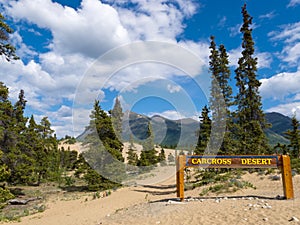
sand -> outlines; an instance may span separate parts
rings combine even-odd
[[[283,196],[282,180],[273,180],[269,179],[271,175],[258,175],[257,173],[245,174],[243,179],[248,181],[255,185],[256,189],[249,188],[240,190],[234,193],[229,193],[217,195],[213,194],[204,197],[200,197],[201,188],[185,191],[185,202],[180,202],[176,197],[175,166],[157,168],[158,177],[150,176],[143,180],[137,180],[135,186],[127,186],[114,191],[108,196],[94,199],[91,193],[73,193],[78,196],[67,200],[59,195],[54,195],[47,199],[45,203],[47,209],[43,212],[21,218],[21,222],[1,223],[4,224],[33,225],[117,225],[122,224],[129,225],[142,224],[149,225],[158,224],[173,225],[196,224],[207,225],[215,224],[220,225],[253,224],[300,224],[300,175],[293,176],[293,181],[295,197],[293,200],[282,200],[276,199],[276,196]],[[80,151],[80,146],[78,145],[75,150]],[[138,146],[136,151],[140,152]],[[75,149],[73,145],[71,149]]]
[[[165,224],[170,225],[176,224],[180,225],[189,224],[254,224],[300,224],[300,181],[300,175],[295,176],[293,179],[295,199],[291,200],[279,200],[275,198],[278,195],[283,195],[281,180],[275,180],[268,179],[270,175],[264,176],[260,176],[256,173],[243,175],[243,179],[251,182],[257,187],[255,190],[250,188],[241,190],[235,193],[218,195],[211,194],[208,196],[200,198],[199,194],[201,190],[197,189],[185,192],[186,200],[182,203],[177,200],[175,192],[175,175],[156,184],[150,185],[125,187],[114,191],[109,196],[93,200],[92,196],[87,195],[82,195],[79,199],[71,200],[63,200],[56,196],[49,198],[46,203],[46,209],[44,212],[22,218],[20,222],[2,223],[6,224],[33,225],[94,225],[105,224],[109,225],[118,224],[127,224],[131,225],[138,224]]]

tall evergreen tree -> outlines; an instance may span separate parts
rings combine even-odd
[[[254,42],[252,36],[252,28],[251,30],[252,18],[247,11],[246,4],[242,8],[243,24],[240,30],[243,35],[242,42],[242,47],[243,49],[241,58],[238,61],[238,66],[235,72],[236,85],[238,88],[238,93],[235,99],[235,102],[237,106],[236,116],[237,124],[236,134],[238,138],[240,153],[245,154],[261,154],[267,152],[269,148],[265,134],[263,130],[267,126],[262,108],[261,97],[259,93],[259,88],[261,84],[257,78],[257,58],[254,57]]]
[[[211,120],[209,117],[209,110],[207,106],[204,106],[201,113],[200,120],[200,128],[198,136],[198,140],[197,145],[194,152],[195,154],[200,155],[204,154],[205,151],[208,145],[210,139],[211,129]],[[208,148],[208,153],[210,153],[210,151]]]
[[[16,163],[15,164],[11,179],[16,183],[31,183],[33,179],[34,164],[34,160],[32,156],[32,150],[31,145],[34,143],[28,143],[27,140],[26,133],[27,129],[26,125],[28,118],[24,116],[24,112],[26,105],[25,95],[22,89],[19,94],[19,100],[14,104],[13,115],[15,123],[16,123],[14,127],[15,132],[14,132],[17,137],[16,143],[16,148],[13,153],[13,157]]]
[[[211,53],[209,57],[211,62],[209,62],[212,81],[211,85],[210,96],[210,108],[212,116],[212,123],[214,128],[210,147],[212,148],[213,152],[217,152],[223,154],[227,153],[232,152],[232,148],[233,144],[231,139],[230,130],[231,125],[232,121],[230,112],[229,108],[232,103],[232,90],[228,83],[230,78],[230,74],[228,56],[224,45],[220,45],[219,50],[216,47],[215,41],[213,36],[211,36],[211,46],[210,44]],[[223,138],[222,131],[226,125],[226,131]],[[216,149],[220,142],[222,143],[220,149]]]
[[[292,118],[292,130],[289,130],[285,132],[285,136],[290,142],[290,144],[288,146],[290,150],[290,155],[295,158],[298,157],[300,157],[300,137],[299,122],[296,117],[296,115],[295,114]]]
[[[13,30],[3,21],[5,20],[4,16],[0,13],[0,55],[4,56],[7,61],[20,59],[19,58],[15,53],[16,50],[14,46],[12,46],[9,42],[9,34],[13,33]]]
[[[128,164],[131,165],[136,166],[138,162],[138,155],[137,155],[135,147],[134,148],[132,133],[130,136],[130,143],[127,153],[128,157],[127,155]]]
[[[111,117],[109,117],[107,113],[101,108],[99,100],[95,100],[94,107],[90,117],[91,117],[90,126],[91,127],[95,126],[96,131],[99,138],[106,149],[113,157],[120,161],[124,161],[124,159],[122,155],[123,146],[122,142],[118,139],[113,128],[112,123]],[[93,134],[89,136],[94,136],[94,134]],[[87,141],[90,142],[94,142],[92,141]]]
[[[3,82],[0,82],[0,149],[5,152],[4,153],[8,152],[12,144],[13,134],[7,130],[13,126],[14,126],[13,115],[13,107],[11,103],[8,98],[9,96],[9,91],[7,87],[5,86]]]
[[[88,134],[84,141],[88,148],[88,150],[84,152],[84,158],[89,166],[83,169],[79,167],[79,171],[83,172],[87,182],[96,188],[102,188],[108,185],[115,185],[114,182],[121,182],[122,179],[125,172],[125,167],[121,162],[125,161],[122,155],[123,145],[117,137],[114,131],[112,124],[111,117],[102,109],[98,100],[95,100],[94,106],[90,116],[91,120],[90,121],[89,128],[92,132]],[[95,173],[99,173],[96,180],[90,180],[94,175]],[[106,179],[108,176],[113,182]],[[93,183],[98,181],[98,184]]]
[[[3,153],[2,160],[8,167],[11,172],[8,181],[10,182],[14,182],[14,179],[11,179],[16,176],[17,170],[17,165],[19,161],[20,152],[17,145],[18,141],[17,123],[14,114],[14,108],[12,104],[8,99],[9,95],[9,91],[7,87],[0,81],[0,148]]]
[[[161,166],[165,166],[167,164],[166,161],[166,157],[164,149],[162,148],[158,156],[158,162],[159,162]]]
[[[142,143],[143,147],[138,164],[140,166],[146,166],[155,165],[157,162],[157,153],[154,147],[154,136],[151,123],[149,120],[148,124],[146,140]]]
[[[23,90],[21,90],[19,94],[19,98],[17,102],[15,103],[14,108],[14,116],[16,119],[17,125],[21,131],[26,129],[26,125],[28,118],[24,117],[24,112],[26,105],[27,100],[25,99],[25,95]]]
[[[232,115],[229,107],[233,105],[232,89],[229,83],[230,77],[230,73],[228,55],[226,49],[224,45],[220,45],[218,50],[216,46],[214,36],[211,36],[211,46],[210,44],[211,53],[209,57],[210,59],[209,66],[210,64],[210,71],[212,75],[212,81],[210,93],[210,108],[212,116],[212,121],[214,129],[213,134],[214,139],[212,145],[213,146],[217,147],[218,143],[222,142],[220,149],[219,148],[218,153],[223,154],[229,154],[235,151],[234,137],[232,133],[233,129],[233,122]],[[221,132],[222,126],[226,126],[225,133],[223,137]]]
[[[229,57],[227,53],[226,49],[224,45],[220,45],[219,47],[220,57],[220,70],[219,85],[221,89],[225,103],[225,105],[224,109],[226,112],[226,128],[224,136],[224,140],[221,147],[221,153],[224,154],[233,154],[237,151],[237,147],[238,145],[236,139],[234,135],[234,123],[233,114],[230,109],[233,104],[233,98],[232,94],[233,92],[231,87],[229,84],[230,78],[231,72],[230,74],[229,63]]]
[[[122,140],[122,124],[123,114],[124,116],[122,109],[120,101],[118,97],[117,97],[115,101],[115,103],[113,109],[109,112],[111,113],[111,117],[113,128],[117,137],[121,142]]]
[[[42,130],[41,126],[36,123],[33,115],[32,115],[29,120],[28,128],[25,133],[27,147],[30,152],[31,150],[32,157],[34,161],[33,166],[33,175],[32,182],[36,182],[38,186],[41,182],[44,177],[45,178],[48,171],[49,163],[49,159],[47,149],[44,145]]]

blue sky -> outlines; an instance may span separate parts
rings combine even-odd
[[[131,110],[149,115],[159,114],[172,119],[184,117],[198,117],[202,107],[207,103],[210,76],[207,72],[210,35],[215,35],[217,45],[224,44],[229,54],[231,70],[235,69],[241,50],[241,36],[239,29],[242,23],[241,8],[246,1],[248,12],[253,16],[253,35],[258,63],[258,78],[262,83],[260,90],[262,96],[263,108],[266,112],[276,111],[289,116],[296,112],[300,120],[300,0],[252,0],[245,1],[237,0],[224,1],[220,0],[200,0],[196,1],[182,0],[169,1],[165,0],[54,0],[0,0],[1,11],[15,31],[11,36],[11,40],[16,47],[21,60],[10,64],[1,59],[0,78],[9,88],[12,101],[16,100],[20,89],[24,89],[27,102],[26,113],[29,117],[33,113],[38,121],[44,116],[48,116],[58,136],[71,135],[79,135],[88,123],[91,106],[95,98],[100,99],[102,107],[106,110],[110,110],[117,95],[120,99],[125,110]],[[234,72],[232,72],[232,86],[235,91]]]

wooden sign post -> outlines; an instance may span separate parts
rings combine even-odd
[[[292,178],[292,174],[290,162],[290,157],[287,155],[245,155],[231,156],[219,155],[215,156],[203,155],[181,155],[177,157],[176,168],[177,198],[178,196],[182,202],[184,199],[184,169],[187,167],[217,168],[280,168],[282,173],[282,178],[284,195],[285,199],[293,199],[294,197]]]

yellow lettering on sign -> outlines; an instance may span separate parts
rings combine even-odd
[[[232,164],[232,160],[231,159],[221,158],[223,159],[217,158],[192,158],[191,161],[192,164],[195,165],[207,164],[216,165],[230,165]]]
[[[192,158],[192,164],[198,164],[198,159],[194,158]]]
[[[242,166],[243,165],[269,165],[271,164],[271,160],[273,159],[241,159]]]

